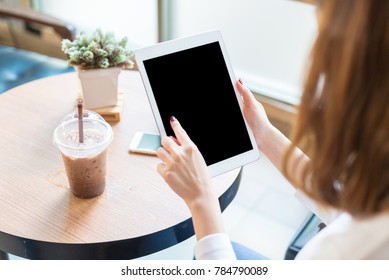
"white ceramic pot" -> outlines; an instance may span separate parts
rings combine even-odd
[[[100,69],[81,70],[77,68],[77,71],[79,79],[81,92],[84,100],[84,105],[86,109],[92,109],[111,106],[115,106],[118,101],[118,77],[121,71],[121,68],[114,68]]]

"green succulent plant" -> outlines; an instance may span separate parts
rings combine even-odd
[[[62,40],[62,51],[67,55],[68,59],[67,61],[69,65],[78,67],[85,70],[90,69],[116,67],[120,67],[126,69],[132,69],[135,63],[132,61],[133,53],[131,50],[125,49],[128,41],[127,37],[122,38],[121,40],[117,40],[113,32],[103,32],[100,27],[90,35],[88,35],[84,32],[79,33],[73,41],[66,39]]]

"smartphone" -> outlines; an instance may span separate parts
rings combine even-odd
[[[135,153],[140,153],[152,155],[156,155],[156,151],[160,146],[161,148],[161,139],[160,135],[156,134],[139,131],[137,132],[136,132],[131,142],[129,147],[129,151]]]

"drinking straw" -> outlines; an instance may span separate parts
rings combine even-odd
[[[78,121],[79,139],[79,143],[83,143],[84,141],[83,121],[83,100],[80,98],[79,97],[77,105],[78,109]]]

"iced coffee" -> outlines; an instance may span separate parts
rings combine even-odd
[[[82,198],[91,198],[97,196],[103,192],[105,188],[106,166],[106,151],[102,152],[94,157],[88,158],[75,158],[62,154],[63,159],[66,172],[71,190],[77,197]]]
[[[83,140],[81,144],[80,142],[77,121],[77,114],[76,112],[65,118],[56,129],[54,133],[54,142],[61,151],[64,165],[69,183],[70,189],[74,195],[80,198],[92,198],[97,196],[104,192],[106,181],[106,166],[107,150],[109,145],[112,140],[113,136],[112,130],[109,124],[104,121],[100,116],[93,112],[85,110],[83,121]]]

